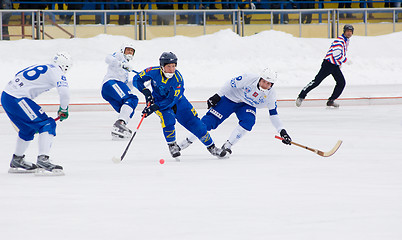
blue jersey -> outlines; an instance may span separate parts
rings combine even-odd
[[[146,88],[144,83],[151,80],[152,91],[152,95],[155,101],[155,104],[158,105],[160,110],[168,109],[174,106],[183,95],[184,91],[184,85],[183,78],[179,71],[175,69],[175,73],[173,77],[168,79],[164,76],[162,72],[161,67],[149,67],[139,73],[133,77],[133,86],[137,88],[141,92]]]

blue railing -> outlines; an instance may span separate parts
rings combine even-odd
[[[120,9],[119,5],[143,5],[148,6],[148,9],[152,9],[152,5],[184,5],[191,6],[191,9],[204,9],[208,6],[216,4],[222,4],[224,9],[233,9],[246,8],[243,6],[250,3],[253,1],[221,1],[217,2],[213,1],[207,2],[199,0],[200,1],[181,1],[173,2],[169,1],[163,2],[128,2],[115,0],[107,1],[95,1],[88,0],[79,2],[71,1],[60,1],[56,2],[52,1],[12,1],[16,4],[22,4],[34,7],[28,9],[37,9],[36,7],[40,5],[44,8],[48,7],[49,10],[56,10],[56,5],[61,4],[74,5],[78,8],[84,10],[115,10]],[[344,1],[321,1],[323,0],[313,1],[310,0],[302,1],[285,0],[279,1],[262,0],[258,2],[254,1],[253,2],[258,9],[300,9],[301,4],[318,4],[318,9],[324,8],[324,4],[328,4],[341,3],[341,4],[358,3],[361,8],[368,8],[368,4],[379,3],[384,3],[384,7],[395,7],[400,7],[401,0],[376,0],[372,1],[368,0]]]

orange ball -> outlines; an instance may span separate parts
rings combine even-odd
[[[165,162],[165,160],[163,159],[161,159],[159,160],[160,164],[164,164]]]

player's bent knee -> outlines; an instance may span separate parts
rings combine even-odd
[[[47,122],[44,126],[39,129],[39,133],[47,132],[52,135],[55,136],[56,136],[56,125],[55,121],[50,118],[47,121]]]
[[[34,138],[35,133],[34,131],[28,132],[22,132],[20,131],[18,135],[19,137],[20,138],[24,140],[25,141],[32,141]]]
[[[197,118],[195,118],[187,122],[186,126],[191,126],[192,132],[193,134],[199,138],[205,135],[207,131],[207,126],[201,121]]]
[[[255,121],[242,121],[238,124],[246,130],[249,131],[251,131],[255,123]]]
[[[217,128],[220,124],[221,123],[218,118],[215,117],[211,115],[206,114],[201,120],[204,124],[206,127],[207,131],[209,131]]]
[[[163,117],[163,115],[160,116],[160,117],[162,128],[170,127],[175,126],[176,122],[176,120],[175,119],[170,117],[171,118],[167,117]]]
[[[135,109],[137,107],[139,100],[137,96],[133,95],[132,95],[125,101],[125,105],[126,104],[132,108]]]

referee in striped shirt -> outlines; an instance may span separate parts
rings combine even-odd
[[[336,82],[332,95],[329,98],[326,105],[329,107],[339,107],[339,104],[334,101],[341,95],[341,94],[345,86],[345,79],[340,69],[340,66],[347,61],[346,52],[348,47],[349,41],[353,34],[354,28],[351,24],[346,24],[343,29],[343,34],[334,40],[323,61],[320,69],[314,80],[313,80],[302,89],[298,96],[296,100],[296,106],[300,107],[303,101],[306,97],[308,93],[319,85],[325,78],[331,74],[334,78]]]

